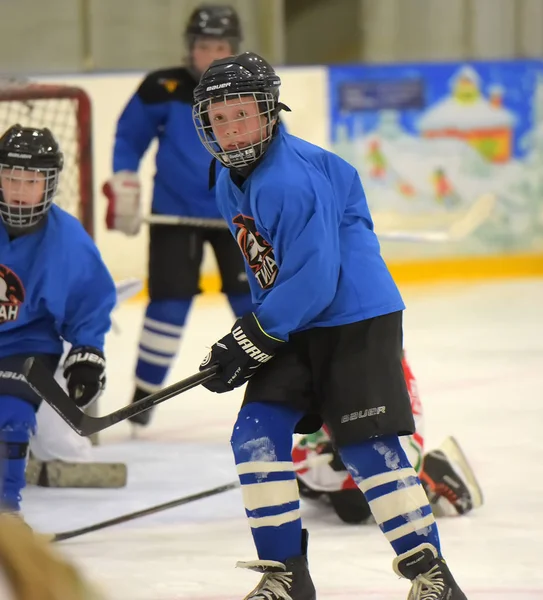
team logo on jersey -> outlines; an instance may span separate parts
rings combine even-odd
[[[278,267],[275,258],[273,249],[270,245],[257,230],[254,219],[240,214],[233,219],[233,223],[237,228],[236,239],[241,250],[259,285],[264,289],[272,287],[276,279],[278,272]]]
[[[169,79],[160,79],[159,82],[169,93],[173,93],[177,88],[179,84],[179,80]]]
[[[18,276],[10,269],[4,265],[0,264],[0,325],[8,321],[13,321],[17,320],[21,306],[25,298],[25,290]]]

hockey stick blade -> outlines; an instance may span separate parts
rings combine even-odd
[[[382,241],[403,242],[413,242],[446,243],[461,240],[467,237],[476,231],[490,216],[496,204],[497,199],[494,195],[489,193],[478,198],[463,216],[452,224],[448,229],[435,231],[429,230],[405,231],[387,231],[377,234]]]
[[[125,420],[171,398],[191,389],[208,381],[214,377],[218,370],[218,366],[212,366],[200,372],[152,394],[138,401],[106,415],[99,417],[93,417],[84,413],[73,401],[56,381],[51,373],[38,359],[30,358],[25,361],[23,371],[28,383],[38,396],[53,408],[66,423],[81,436],[88,436],[103,430],[117,423]]]
[[[66,540],[109,527],[117,525],[139,518],[154,514],[166,510],[177,507],[210,497],[238,488],[240,485],[238,481],[226,484],[204,491],[161,504],[104,521],[85,527],[60,533],[53,534],[50,541],[54,542],[58,542]]]

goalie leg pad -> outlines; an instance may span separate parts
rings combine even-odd
[[[41,487],[58,488],[120,488],[125,486],[127,482],[127,466],[122,463],[104,463],[90,462],[72,463],[55,460],[44,462],[38,461],[34,458],[30,458],[26,470],[27,483]]]

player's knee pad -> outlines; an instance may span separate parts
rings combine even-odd
[[[302,412],[291,408],[279,403],[261,402],[245,404],[239,412],[230,441],[236,462],[263,461],[291,461],[292,437],[297,423],[302,416]]]
[[[251,295],[250,293],[245,293],[243,294],[228,294],[227,296],[232,310],[237,319],[248,313],[252,312],[254,308]]]
[[[4,508],[11,510],[18,510],[21,497],[21,491],[25,485],[25,473],[26,461],[30,436],[35,432],[36,424],[35,407],[27,402],[18,398],[10,396],[0,396],[0,474],[1,478],[0,489],[0,501]]]
[[[362,480],[370,477],[388,472],[405,468],[412,468],[397,435],[391,435],[378,438],[374,438],[355,444],[338,448],[341,457],[343,462],[347,467],[357,484]]]

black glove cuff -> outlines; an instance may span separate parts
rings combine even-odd
[[[64,374],[67,375],[75,366],[82,365],[92,368],[96,368],[102,371],[105,370],[105,358],[103,353],[99,349],[88,346],[72,348],[65,360],[63,366]]]
[[[236,321],[231,331],[233,338],[242,350],[251,357],[254,361],[262,363],[267,362],[275,353],[280,346],[286,342],[270,336],[261,328],[256,317],[253,313],[248,313]]]

